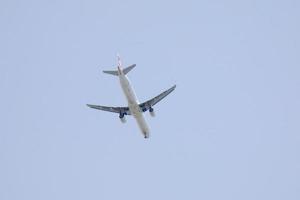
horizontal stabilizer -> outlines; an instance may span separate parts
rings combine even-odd
[[[106,71],[108,70],[102,72],[105,73],[113,75],[118,76],[118,71],[114,70],[115,71]]]
[[[128,67],[124,69],[123,68],[123,72],[125,75],[130,71],[136,66],[136,64],[132,64],[134,65],[131,65]]]
[[[128,67],[124,69],[123,68],[123,72],[125,75],[130,71],[136,66],[136,64],[132,64],[134,65],[131,65]],[[108,70],[106,70],[102,72],[105,73],[117,76],[119,75],[117,70],[110,70],[112,71]]]

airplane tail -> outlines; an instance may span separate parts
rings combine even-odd
[[[137,65],[135,64],[128,66],[127,68],[123,69],[123,72],[125,75],[130,71]],[[105,73],[117,76],[119,75],[118,71],[116,70],[109,71],[106,70],[102,72]]]

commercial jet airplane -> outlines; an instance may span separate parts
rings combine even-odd
[[[102,71],[105,73],[117,76],[119,77],[120,84],[123,91],[128,102],[128,107],[111,107],[87,104],[88,107],[100,110],[118,113],[120,120],[124,123],[126,122],[125,115],[132,115],[136,120],[139,127],[145,138],[149,138],[149,129],[145,119],[143,113],[149,110],[151,116],[154,117],[155,115],[153,107],[156,104],[173,91],[176,87],[176,85],[167,90],[163,92],[157,96],[143,103],[139,103],[139,102],[126,74],[136,66],[135,64],[129,66],[129,67],[122,69],[121,58],[118,56],[118,65],[116,71]]]

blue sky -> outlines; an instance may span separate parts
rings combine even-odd
[[[281,1],[259,0],[247,1],[133,1],[71,1],[1,0],[0,5],[0,95],[0,200],[76,199],[94,199],[231,199],[283,199],[296,200],[300,198],[300,80],[299,1],[294,0]],[[156,117],[152,118],[146,112],[146,118],[151,129],[151,138],[145,141],[133,119],[129,118],[124,126],[116,115],[89,109],[85,103],[116,106],[126,106],[117,78],[100,72],[115,67],[117,52],[121,55],[124,65],[137,64],[136,68],[128,74],[140,101],[144,101],[177,83],[176,91],[155,106]]]

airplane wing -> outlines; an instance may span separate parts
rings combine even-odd
[[[117,113],[122,114],[131,115],[131,113],[128,107],[110,107],[97,105],[93,105],[87,104],[87,106],[91,108],[100,110],[105,111]]]
[[[139,104],[140,109],[144,112],[150,109],[151,108],[160,101],[173,91],[175,90],[176,86],[175,84],[174,86],[167,90],[163,92],[157,96],[143,103]]]

